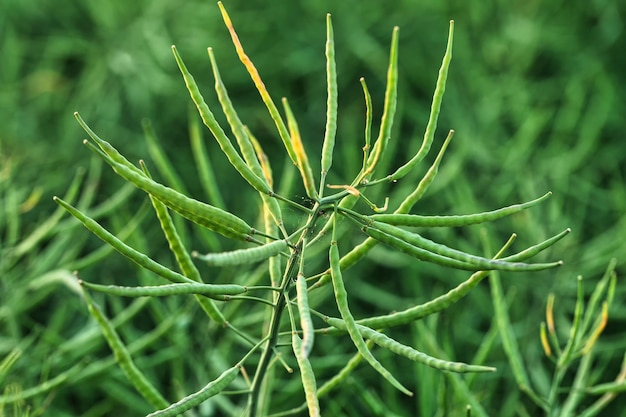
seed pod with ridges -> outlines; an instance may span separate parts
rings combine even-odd
[[[212,266],[233,266],[242,264],[258,262],[279,254],[289,246],[285,240],[276,240],[256,247],[241,249],[226,252],[210,253],[203,255],[196,252],[191,253],[193,256],[203,261]]]
[[[474,214],[464,215],[434,216],[426,216],[406,214],[376,214],[369,216],[374,220],[397,226],[420,227],[454,227],[472,225],[492,221],[520,212],[533,206],[547,199],[553,193],[549,192],[543,196],[534,200],[525,203],[513,205],[492,211]]]

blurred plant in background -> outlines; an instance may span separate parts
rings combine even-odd
[[[536,339],[536,323],[541,322],[547,293],[576,294],[575,276],[599,277],[612,257],[617,257],[618,276],[626,253],[626,147],[623,137],[626,108],[624,6],[615,1],[531,2],[516,5],[495,1],[478,4],[392,1],[381,4],[348,0],[299,3],[226,2],[238,10],[239,33],[273,95],[290,97],[302,131],[323,133],[325,93],[323,74],[323,15],[334,13],[342,113],[339,122],[337,151],[346,175],[358,169],[359,161],[348,157],[362,124],[349,122],[362,119],[362,94],[356,85],[360,76],[367,77],[373,97],[382,97],[390,25],[402,26],[399,107],[403,122],[394,127],[394,137],[415,137],[423,132],[435,76],[431,70],[444,45],[439,35],[451,18],[456,20],[455,64],[450,73],[440,126],[456,128],[458,139],[431,190],[436,199],[425,196],[421,209],[426,213],[478,212],[506,201],[529,200],[549,188],[555,194],[542,208],[513,218],[513,228],[525,231],[520,244],[546,239],[536,224],[550,223],[559,230],[569,226],[574,231],[560,249],[566,265],[556,271],[503,282],[510,315],[524,357],[531,363],[542,363],[543,352]],[[68,2],[61,8],[51,1],[29,2],[6,0],[0,6],[0,158],[2,177],[2,311],[13,311],[1,321],[1,358],[9,357],[17,345],[23,352],[10,374],[21,376],[23,390],[56,374],[53,361],[42,370],[25,365],[44,361],[53,352],[98,353],[102,342],[91,328],[94,341],[84,352],[65,340],[88,323],[77,297],[57,286],[37,286],[37,279],[56,270],[65,278],[79,260],[101,249],[88,235],[53,214],[55,208],[49,196],[63,193],[68,175],[85,153],[75,144],[82,134],[71,115],[77,108],[98,122],[98,128],[112,138],[138,138],[124,147],[132,156],[147,155],[139,120],[149,118],[164,148],[179,150],[171,155],[182,178],[194,178],[188,149],[178,145],[188,140],[187,97],[179,90],[179,77],[168,46],[178,43],[192,72],[200,74],[206,46],[213,46],[219,62],[235,62],[235,55],[218,21],[217,10],[204,2],[186,2],[182,7],[163,0],[126,3]],[[470,297],[472,315],[463,306],[415,328],[415,347],[427,342],[424,331],[431,329],[449,352],[475,351],[493,320],[489,290],[479,288]],[[124,392],[111,366],[101,387],[85,388],[78,399],[66,389],[55,392],[53,403],[59,416],[64,405],[94,403],[92,416],[132,406],[133,393]],[[433,281],[438,272],[420,268],[420,282],[386,282],[386,294],[407,294],[380,297],[377,308],[388,311],[445,291],[463,279],[455,272]],[[273,128],[244,71],[236,65],[228,74],[229,92],[238,99],[241,116],[255,132],[269,133]],[[596,350],[603,369],[618,369],[626,343],[618,330],[625,316],[624,287],[617,285],[612,317]],[[479,396],[486,408],[510,416],[523,399],[515,394],[515,379],[505,371]],[[192,315],[174,303],[160,308],[137,309],[148,327],[170,314],[181,319],[170,339],[180,345],[197,343],[183,329]],[[105,204],[116,188],[108,172],[99,173],[96,162],[83,163],[97,191],[83,207]],[[382,250],[372,254],[377,264],[361,270],[384,276],[388,264],[401,265],[407,275],[416,273],[415,266]],[[373,410],[380,402],[393,405],[401,401],[388,392],[367,392],[356,379],[352,392]],[[102,210],[105,222],[120,232],[147,212],[128,213],[124,210]],[[372,311],[371,292],[382,287],[374,277],[358,290],[356,308]],[[454,240],[463,248],[476,247],[475,234],[443,229],[437,240]],[[442,388],[436,401],[414,405],[427,416],[442,405],[459,406]],[[103,275],[138,274],[115,255],[108,257]],[[433,386],[448,387],[450,383],[424,369],[416,373],[431,397]],[[452,337],[445,324],[461,321],[468,324]],[[128,239],[137,247],[146,247],[151,238],[131,235]],[[131,309],[132,305],[110,305],[112,316]],[[101,400],[102,390],[116,393],[117,402]],[[8,248],[28,248],[17,257],[7,257]],[[489,226],[489,235],[502,238],[500,225]],[[53,397],[34,397],[35,410]],[[173,350],[162,345],[162,361]],[[226,204],[233,204],[236,195],[225,195]],[[469,346],[454,346],[452,340],[464,340]],[[530,376],[545,385],[541,372]],[[562,309],[574,311],[574,300]],[[608,372],[603,380],[613,379],[615,372]],[[229,189],[228,177],[219,180]]]

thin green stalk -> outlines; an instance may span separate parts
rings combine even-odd
[[[189,133],[192,152],[199,174],[199,181],[203,188],[207,196],[210,203],[218,208],[225,209],[226,205],[218,185],[214,171],[205,145],[200,126],[199,117],[197,111],[190,106],[189,117]]]
[[[273,355],[278,339],[280,327],[280,323],[288,295],[288,289],[294,277],[296,276],[299,265],[299,259],[301,247],[301,242],[293,249],[284,274],[276,304],[272,310],[272,316],[270,322],[270,327],[268,333],[268,339],[263,351],[255,372],[250,389],[250,393],[248,397],[248,403],[249,417],[256,417],[258,412],[261,390],[264,378]]]
[[[560,417],[572,417],[576,415],[576,411],[584,395],[586,386],[593,361],[593,354],[585,354],[581,359],[572,385],[566,400],[561,408],[557,406],[556,398],[550,398],[549,401],[550,409],[547,417],[553,417],[557,415]],[[554,382],[560,383],[561,378],[557,381]],[[556,372],[560,374],[559,370]]]
[[[65,212],[60,206],[51,216],[32,232],[15,247],[10,252],[11,257],[18,258],[34,248],[42,239],[49,235],[58,224]],[[64,199],[71,202],[76,199],[85,173],[84,169],[78,169],[64,197]]]

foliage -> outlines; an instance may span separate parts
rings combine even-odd
[[[118,175],[149,194],[167,241],[182,273],[175,272],[121,241],[84,213],[62,199],[54,199],[102,240],[143,268],[180,285],[141,287],[104,287],[91,284],[87,288],[125,296],[162,296],[192,293],[209,318],[232,331],[252,347],[244,356],[203,389],[171,405],[136,365],[129,350],[105,315],[85,291],[85,299],[126,377],[151,406],[160,410],[150,415],[177,415],[198,405],[229,387],[241,369],[256,368],[246,390],[248,416],[264,414],[273,409],[271,393],[276,382],[266,376],[276,362],[285,332],[281,318],[285,310],[289,312],[293,349],[301,375],[309,416],[320,415],[316,376],[310,360],[316,331],[311,317],[313,313],[335,328],[347,332],[361,356],[392,385],[407,395],[413,395],[372,354],[364,338],[396,353],[438,369],[459,372],[489,372],[495,368],[444,361],[420,352],[356,321],[351,311],[342,272],[362,258],[378,243],[387,244],[418,259],[460,269],[526,271],[551,268],[561,263],[529,264],[519,262],[554,244],[566,233],[506,258],[492,260],[447,247],[393,225],[352,210],[360,197],[375,212],[387,211],[388,197],[384,208],[379,208],[363,195],[370,186],[401,181],[425,157],[433,142],[452,53],[453,24],[433,100],[431,114],[422,145],[416,154],[401,167],[377,180],[372,179],[390,140],[397,100],[398,30],[394,30],[389,63],[384,109],[377,138],[371,144],[371,101],[365,80],[361,80],[367,104],[363,165],[350,184],[334,186],[326,183],[326,177],[332,165],[337,122],[337,84],[334,37],[329,14],[326,45],[328,102],[326,130],[322,147],[320,185],[316,188],[313,172],[292,111],[283,98],[287,122],[283,121],[256,69],[245,53],[228,15],[222,5],[218,3],[240,58],[252,78],[277,128],[290,160],[299,171],[311,208],[274,193],[270,161],[260,144],[241,122],[232,105],[210,49],[217,94],[243,158],[236,150],[208,107],[197,85],[174,47],[174,53],[188,89],[204,123],[210,130],[233,167],[261,195],[264,223],[258,230],[236,215],[215,206],[198,201],[153,180],[142,162],[141,169],[132,164],[111,145],[96,135],[77,114],[78,120],[96,144],[84,143],[108,163]],[[206,255],[210,265],[224,267],[253,263],[269,259],[263,285],[257,286],[242,274],[227,284],[197,288],[204,279],[193,262],[168,210],[227,238],[255,243],[256,247]],[[236,316],[227,321],[219,307],[210,298],[222,301],[248,300],[272,307],[265,319],[269,326],[265,332],[250,335],[250,329],[242,330]],[[393,214],[413,220],[407,214],[432,183],[453,132],[450,133],[441,151],[414,191],[403,197]],[[342,319],[332,318],[308,306],[309,292],[331,280],[333,284],[336,304]],[[340,257],[338,240],[348,240],[338,228],[342,217],[356,223],[370,237]],[[330,270],[309,273],[310,253],[317,253],[327,231],[333,228],[329,249]],[[303,212],[304,225],[290,231],[284,225],[282,213],[285,206]],[[440,226],[472,224],[490,220],[489,213],[443,219]],[[464,295],[468,290],[459,289],[430,303],[429,313],[438,312]],[[378,329],[399,324],[396,315],[364,319],[376,321]],[[297,281],[297,304],[300,326],[296,325],[292,305],[293,281]],[[250,297],[240,294],[268,289],[276,293],[269,298]],[[245,362],[258,349],[263,349],[258,363],[251,366]],[[160,168],[167,177],[171,165],[163,152]],[[327,187],[343,190],[324,197]],[[206,188],[216,189],[218,184],[207,184]],[[307,280],[315,282],[309,290]],[[281,254],[288,258],[282,265]],[[350,373],[340,372],[343,379]],[[265,237],[266,243],[256,237]],[[330,379],[337,381],[337,374]]]
[[[320,39],[320,18],[326,10],[335,11],[340,108],[335,161],[329,182],[336,184],[348,183],[360,160],[352,155],[362,136],[362,93],[351,84],[365,69],[374,100],[382,95],[384,51],[388,38],[384,20],[402,25],[400,43],[402,52],[398,109],[404,119],[392,129],[394,138],[409,138],[424,127],[425,97],[433,87],[433,62],[439,59],[441,23],[453,15],[458,19],[454,66],[449,78],[442,123],[455,127],[459,133],[436,180],[418,209],[424,213],[481,211],[502,202],[533,198],[549,187],[555,195],[541,206],[511,218],[523,242],[544,240],[541,223],[559,229],[571,225],[575,233],[561,245],[566,264],[556,271],[504,283],[509,313],[533,382],[540,392],[548,392],[549,376],[535,364],[540,360],[535,325],[547,292],[554,290],[565,304],[574,274],[597,275],[611,257],[624,252],[623,157],[619,132],[619,84],[612,68],[619,68],[619,43],[610,3],[569,4],[570,15],[551,8],[500,8],[490,4],[468,10],[461,5],[431,5],[419,12],[402,7],[379,8],[373,5],[364,16],[351,4],[281,7],[281,11],[263,9],[263,24],[259,24],[259,12],[252,1],[237,14],[238,29],[271,91],[290,96],[307,148],[315,147],[306,140],[323,134],[320,105],[323,101],[321,50],[310,46]],[[230,62],[218,25],[205,25],[216,17],[210,6],[187,7],[163,13],[165,2],[156,1],[148,14],[141,2],[134,8],[83,6],[64,9],[66,24],[86,15],[91,23],[80,27],[80,38],[91,39],[96,32],[98,51],[68,42],[75,37],[53,21],[32,25],[16,24],[23,5],[4,13],[3,51],[11,51],[13,71],[2,71],[6,86],[17,86],[23,76],[31,90],[2,90],[2,99],[13,109],[2,129],[2,167],[12,166],[12,174],[4,184],[3,202],[25,200],[41,167],[51,174],[40,185],[44,196],[56,192],[67,170],[49,169],[62,161],[75,161],[77,147],[50,141],[44,151],[29,151],[39,137],[76,138],[75,129],[61,115],[78,108],[119,143],[118,138],[134,136],[135,122],[145,114],[158,115],[153,124],[181,181],[157,170],[167,184],[188,195],[199,195],[220,207],[236,207],[237,214],[257,225],[258,205],[237,203],[250,197],[225,192],[221,203],[196,180],[191,159],[201,151],[179,146],[186,108],[175,92],[180,86],[162,46],[175,40],[185,51],[186,62],[199,74],[205,65],[192,55],[209,38],[222,62]],[[155,282],[143,270],[128,268],[120,258],[107,256],[105,270],[93,263],[73,263],[72,256],[86,256],[99,246],[67,220],[41,238],[3,268],[3,308],[14,313],[4,356],[26,335],[38,335],[37,327],[47,330],[34,349],[25,349],[7,377],[27,388],[61,373],[79,357],[109,359],[82,307],[49,286],[27,286],[35,276],[27,268],[48,272],[60,268],[71,287],[70,270],[80,268],[81,276],[107,283],[148,284]],[[489,289],[478,285],[460,306],[399,331],[390,328],[386,333],[424,351],[473,362],[469,352],[484,356],[501,371],[495,375],[473,379],[472,390],[485,408],[507,415],[518,413],[524,400],[514,394],[516,383],[499,354],[501,347],[494,335]],[[156,371],[140,366],[152,381],[195,380],[195,385],[176,390],[178,398],[219,375],[217,371],[198,367],[197,363],[225,363],[218,353],[191,353],[207,342],[206,331],[188,333],[188,323],[204,319],[180,297],[170,297],[137,305],[107,297],[105,311],[110,318],[127,311],[138,316],[119,328],[132,348],[149,327],[156,329],[166,316],[185,324],[171,327],[136,360],[164,364]],[[458,284],[463,276],[399,257],[381,246],[374,249],[364,265],[356,265],[344,276],[359,276],[359,286],[347,282],[352,310],[357,316],[382,315],[437,296]],[[342,385],[345,396],[332,396],[325,407],[340,416],[339,408],[359,397],[367,414],[384,405],[401,413],[417,409],[426,415],[466,406],[458,380],[417,367],[414,372],[423,399],[417,405],[382,387],[372,394],[362,388],[361,376]],[[71,389],[55,390],[52,413],[75,406],[72,415],[90,408],[94,416],[111,410],[140,411],[142,403],[119,378],[111,361],[99,374],[101,386],[85,384],[89,377],[64,380],[82,386],[78,402]],[[146,215],[136,194],[125,205],[96,216],[86,205],[76,206],[134,247],[173,267],[164,252],[167,244],[153,227],[142,227],[142,234],[119,235],[131,218]],[[272,119],[261,116],[258,103],[249,101],[242,75],[234,66],[224,75],[241,117],[261,139],[274,164],[274,177],[282,179],[291,172],[275,162],[280,142],[268,140]],[[24,214],[13,210],[3,234],[3,256],[21,239],[26,239],[52,211],[45,198]],[[609,326],[596,351],[593,374],[612,378],[624,347]],[[216,251],[238,247],[178,222],[177,229],[188,246]],[[479,226],[469,226],[466,233],[456,229],[433,229],[432,237],[466,249],[476,248]],[[92,335],[89,343],[58,349],[63,361],[48,363],[44,371],[25,364],[42,362],[81,326]],[[316,337],[314,348],[336,353],[327,356],[321,372],[348,361],[350,352],[324,337]],[[221,190],[241,189],[243,182],[209,150]],[[50,48],[25,47],[27,26],[66,36],[49,36]],[[408,192],[404,180],[389,188],[369,186],[365,194],[373,201]],[[66,81],[47,93],[32,89],[41,74],[57,73]],[[101,200],[118,186],[105,173],[90,176]],[[400,166],[408,155],[391,141],[381,168]],[[149,148],[153,166],[159,162],[154,148],[137,141],[122,145],[127,153],[143,156]],[[222,285],[236,269],[199,268]],[[408,369],[375,350],[375,355],[398,376]],[[502,237],[499,222],[487,230],[492,246]],[[293,199],[305,193],[286,186],[278,193]],[[287,226],[296,227],[295,211],[283,209]],[[227,343],[239,343],[215,327],[208,338],[225,337]],[[619,321],[621,308],[618,295],[611,318]],[[45,394],[34,397],[39,407],[49,407]],[[146,123],[147,144],[154,143],[154,131]],[[45,51],[37,60],[18,51]],[[312,305],[331,307],[312,293]],[[390,275],[390,264],[400,280],[378,279]],[[130,65],[118,66],[120,56],[131,58]],[[116,71],[122,67],[142,76],[138,77]],[[171,360],[180,351],[190,352],[188,357]],[[73,76],[83,80],[79,87],[72,87]],[[225,312],[236,309],[232,302],[225,304]],[[57,257],[60,247],[68,249],[64,257]],[[13,140],[24,137],[24,148]],[[425,43],[410,48],[410,40]],[[4,204],[10,211],[20,204]],[[276,35],[284,28],[290,36]],[[45,3],[38,13],[46,16]]]

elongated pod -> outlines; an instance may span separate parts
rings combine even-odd
[[[237,365],[226,370],[216,379],[208,384],[199,391],[188,396],[164,409],[149,414],[145,417],[175,417],[180,415],[188,410],[197,406],[211,397],[221,392],[236,378],[239,373],[239,367]]]
[[[387,75],[387,83],[385,93],[385,99],[379,134],[368,159],[366,169],[363,173],[363,178],[366,178],[373,173],[380,159],[384,153],[391,136],[391,130],[393,123],[397,105],[398,62],[398,49],[399,27],[395,26],[393,30],[392,37]]]
[[[268,189],[273,189],[270,180],[264,175],[264,171],[259,160],[248,131],[241,121],[231,101],[220,75],[216,60],[213,53],[212,48],[208,48],[208,52],[213,70],[215,81],[215,89],[225,115],[238,144],[246,164],[255,175],[266,183]],[[271,197],[266,192],[260,192],[261,197],[265,205],[269,210],[277,225],[282,229],[283,225],[281,210],[277,200]],[[229,152],[234,152],[232,145],[229,148]],[[230,145],[229,141],[226,146]]]
[[[301,378],[308,410],[309,410],[309,417],[320,417],[320,408],[317,393],[317,386],[314,372],[308,359],[303,353],[302,341],[295,331],[292,335],[292,346],[301,374]]]
[[[118,163],[112,159],[104,159],[110,164],[116,173],[139,188],[150,194],[182,216],[198,224],[229,238],[246,241],[250,241],[250,234],[254,232],[253,228],[240,218],[226,211],[191,198],[177,191],[156,182],[149,178],[137,168],[131,168],[124,164]],[[85,144],[94,150],[93,145],[85,140]]]
[[[330,14],[327,14],[327,38],[325,51],[326,59],[327,87],[327,110],[326,125],[321,160],[321,175],[319,192],[320,196],[323,194],[326,176],[332,164],[337,124],[338,93],[333,28]]]
[[[532,271],[540,270],[560,266],[562,262],[529,264],[518,262],[508,262],[500,260],[492,260],[468,254],[448,248],[444,246],[422,238],[419,240],[420,246],[415,246],[415,238],[411,242],[410,236],[404,236],[410,232],[396,234],[390,235],[387,228],[383,231],[374,227],[365,226],[363,229],[368,236],[397,249],[409,255],[422,260],[458,269],[473,271],[484,270]]]
[[[128,258],[140,266],[161,276],[173,282],[195,282],[190,279],[170,269],[163,266],[150,258],[146,255],[136,250],[123,242],[105,229],[95,221],[66,202],[55,196],[54,201],[65,209],[82,223],[89,230],[102,240],[107,243],[120,253]]]
[[[459,373],[474,372],[492,372],[496,369],[491,367],[472,365],[440,359],[433,357],[401,343],[384,334],[362,325],[357,324],[357,328],[363,337],[371,340],[378,345],[391,351],[399,355],[404,356],[411,360],[421,363],[439,370],[450,371]],[[348,330],[344,321],[337,318],[329,317],[325,319],[328,324],[342,330]]]
[[[410,396],[412,395],[411,391],[404,387],[373,355],[368,348],[357,326],[348,306],[348,299],[339,264],[340,257],[336,241],[332,241],[330,246],[329,255],[331,270],[331,274],[336,302],[340,313],[346,325],[346,329],[357,349],[370,365],[395,387],[402,392]]]
[[[431,110],[429,118],[421,147],[415,155],[405,164],[399,168],[392,174],[388,177],[390,181],[402,178],[406,175],[418,164],[422,161],[429,151],[433,141],[436,129],[442,101],[446,85],[448,71],[452,57],[452,50],[454,30],[454,21],[450,20],[449,35],[446,49],[439,72],[435,90],[431,106]]]
[[[492,211],[474,214],[464,215],[434,216],[427,216],[407,214],[376,214],[369,216],[374,220],[397,226],[420,227],[453,227],[464,226],[493,221],[522,211],[546,200],[553,193],[549,192],[543,196],[531,201],[525,203],[513,205]]]
[[[446,293],[421,305],[414,306],[402,311],[398,311],[390,314],[362,319],[357,321],[357,323],[373,328],[385,328],[407,324],[420,319],[428,315],[442,311],[462,298],[483,279],[489,275],[489,271],[477,271],[468,279]],[[510,257],[510,260],[521,261],[533,256],[541,250],[551,246],[566,235],[566,231],[534,246],[532,250],[523,251]],[[495,258],[499,258],[506,248],[513,242],[511,238],[504,247],[496,254]]]
[[[250,185],[260,192],[265,194],[272,195],[273,193],[264,179],[257,176],[236,151],[232,144],[210,110],[199,90],[194,78],[187,69],[175,46],[172,46],[172,50],[189,92],[192,99],[196,105],[204,123],[209,129],[218,142],[219,145],[231,164]]]
[[[151,404],[156,407],[165,407],[168,403],[164,398],[137,367],[134,362],[130,353],[120,338],[115,329],[98,306],[93,301],[85,289],[83,292],[89,311],[99,325],[106,340],[114,354],[117,362],[127,378],[144,398]]]
[[[283,98],[282,101],[287,117],[288,124],[291,140],[294,150],[298,167],[301,174],[302,180],[308,197],[315,201],[319,197],[316,188],[315,190],[314,178],[307,154],[304,147],[299,130],[298,124],[286,98]]]
[[[279,254],[286,249],[288,245],[286,240],[276,240],[256,247],[241,249],[225,252],[202,254],[195,252],[192,253],[193,256],[203,261],[212,266],[233,266],[248,263],[258,262]]]
[[[184,275],[192,280],[200,283],[203,281],[199,271],[194,264],[177,230],[165,204],[151,195],[150,199],[158,218],[163,232],[169,245],[170,250],[174,255],[180,269]],[[204,296],[194,295],[197,301],[208,316],[221,325],[226,325],[226,319],[212,300]],[[150,176],[149,172],[145,164],[140,162],[145,175]]]
[[[111,160],[115,162],[123,165],[131,169],[140,174],[142,173],[141,170],[131,163],[108,142],[98,136],[86,123],[82,118],[78,112],[75,112],[74,115],[78,122],[81,126],[96,143],[102,150]]]
[[[298,272],[296,280],[297,303],[303,336],[301,346],[302,351],[301,354],[304,358],[308,357],[313,346],[314,342],[314,331],[308,299],[308,292],[306,280],[303,273]]]
[[[204,295],[212,298],[223,299],[225,295],[237,295],[246,292],[247,288],[244,286],[233,284],[225,284],[221,285],[194,283],[182,283],[153,286],[142,286],[136,287],[109,285],[103,285],[86,282],[82,280],[78,282],[83,286],[91,290],[108,294],[129,297],[142,297],[146,296],[157,297],[190,294]]]
[[[217,3],[225,24],[229,31],[238,56],[248,72],[255,85],[273,120],[289,156],[293,163],[297,165],[297,161],[292,143],[286,126],[278,110],[264,84],[255,66],[245,52],[236,32],[229,16],[221,1]]]

